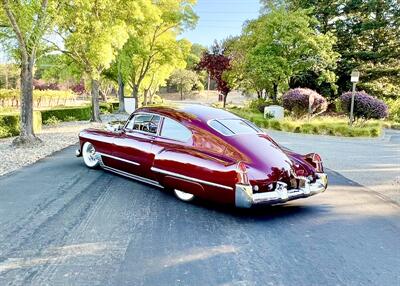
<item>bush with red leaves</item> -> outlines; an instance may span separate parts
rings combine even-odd
[[[289,111],[293,112],[297,116],[303,116],[309,113],[309,105],[310,99],[312,103],[311,110],[311,114],[319,114],[326,111],[328,106],[327,100],[323,96],[319,94],[315,91],[307,88],[296,88],[290,90],[283,95],[282,99],[283,103],[283,107]]]
[[[376,98],[368,94],[364,91],[360,91],[355,93],[354,102],[354,118],[373,119],[382,119],[388,117],[388,107],[383,101]],[[348,113],[350,113],[351,105],[352,92],[347,92],[342,94],[340,98],[342,107],[342,109]]]

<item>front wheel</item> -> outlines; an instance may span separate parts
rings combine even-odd
[[[82,148],[82,154],[84,161],[85,165],[90,168],[94,168],[98,166],[99,164],[99,160],[94,147],[90,142],[85,142]]]
[[[174,193],[177,198],[185,202],[190,202],[194,200],[195,198],[196,197],[192,194],[177,190],[178,189],[174,189]]]

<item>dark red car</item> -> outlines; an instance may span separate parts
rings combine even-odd
[[[318,154],[299,155],[280,146],[263,131],[248,121],[224,110],[198,105],[183,105],[174,107],[150,107],[140,108],[132,114],[124,125],[112,130],[86,129],[79,134],[80,148],[75,155],[82,156],[86,165],[91,168],[99,166],[106,170],[159,187],[172,189],[178,198],[185,201],[190,201],[196,197],[227,203],[246,208],[260,204],[276,204],[295,199],[308,197],[325,191],[327,187],[327,176],[324,172],[321,159]]]

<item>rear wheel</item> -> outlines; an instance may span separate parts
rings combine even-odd
[[[85,142],[82,148],[82,155],[86,166],[90,168],[94,168],[98,166],[99,164],[99,160],[94,147],[90,142]]]
[[[195,196],[192,194],[188,193],[175,189],[174,188],[174,193],[177,198],[185,202],[190,202],[194,200]]]

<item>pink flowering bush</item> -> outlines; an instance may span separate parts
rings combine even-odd
[[[292,113],[296,116],[300,117],[305,115],[309,113],[309,101],[311,100],[312,103],[311,108],[311,114],[317,115],[326,111],[328,106],[327,100],[322,96],[316,92],[310,89],[306,88],[296,88],[290,90],[283,95],[282,99],[283,107]]]
[[[354,118],[371,119],[382,119],[388,117],[388,107],[383,101],[376,98],[370,95],[363,91],[355,92],[354,107]],[[345,112],[350,113],[351,105],[352,92],[346,92],[340,97],[342,108]]]

